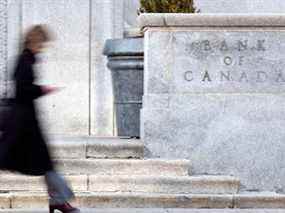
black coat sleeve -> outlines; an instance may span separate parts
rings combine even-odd
[[[24,57],[20,59],[17,68],[15,75],[16,85],[16,99],[18,99],[26,102],[27,101],[31,101],[43,95],[43,90],[42,92],[41,86],[34,84],[34,74],[33,67],[32,63]]]

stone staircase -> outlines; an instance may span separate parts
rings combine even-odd
[[[148,159],[143,159],[143,153],[144,147],[142,143],[137,140],[109,138],[89,138],[59,138],[52,140],[51,147],[53,155],[59,170],[70,183],[76,194],[76,205],[86,208],[213,208],[217,209],[228,208],[285,208],[285,195],[281,195],[273,193],[257,193],[238,194],[240,183],[238,179],[230,176],[196,176],[191,173],[191,162],[184,160]],[[47,208],[47,198],[45,186],[41,177],[30,177],[4,172],[0,172],[0,209],[14,209]]]

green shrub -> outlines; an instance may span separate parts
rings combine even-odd
[[[141,5],[140,12],[145,13],[143,12],[150,13],[193,13],[197,12],[195,7],[194,6],[194,0],[140,0]]]

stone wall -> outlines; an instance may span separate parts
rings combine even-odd
[[[7,59],[8,54],[7,52],[8,48],[7,44],[8,36],[8,1],[6,0],[4,0],[0,2],[0,97],[5,97],[7,94]]]
[[[56,37],[56,41],[52,42],[46,54],[41,56],[41,62],[37,67],[39,79],[38,83],[47,84],[64,87],[62,91],[56,94],[40,99],[39,102],[43,111],[42,118],[45,122],[47,131],[52,134],[112,136],[114,133],[112,85],[110,72],[106,66],[106,59],[102,53],[104,45],[106,39],[115,38],[121,38],[123,35],[123,2],[114,0],[10,0],[8,1],[1,1],[0,8],[0,15],[1,19],[0,28],[1,53],[0,67],[1,71],[0,80],[8,76],[7,71],[11,74],[13,70],[15,56],[18,54],[20,41],[22,35],[32,24],[47,24],[51,27]],[[7,86],[1,89],[2,93],[7,90]],[[8,12],[4,9],[7,8]]]
[[[191,160],[194,174],[220,174],[233,175],[241,179],[243,190],[255,191],[259,190],[285,192],[284,168],[285,160],[285,135],[284,131],[285,121],[285,70],[285,15],[207,15],[203,14],[197,15],[177,14],[157,15],[144,15],[140,17],[140,23],[146,27],[144,39],[145,51],[144,99],[141,121],[142,137],[150,158],[185,158]]]
[[[110,73],[106,66],[106,58],[101,54],[105,40],[109,38],[122,38],[123,24],[127,27],[137,25],[136,18],[140,0],[127,0],[123,1],[111,0],[71,0],[65,1],[45,0],[3,0],[0,5],[1,11],[0,37],[2,57],[0,63],[1,74],[0,78],[2,82],[0,86],[1,95],[12,90],[6,89],[10,86],[7,81],[13,69],[14,60],[19,48],[20,35],[30,24],[41,23],[48,23],[56,32],[58,39],[45,57],[51,62],[46,66],[41,66],[44,71],[40,73],[44,82],[67,87],[62,92],[42,100],[46,112],[47,128],[51,133],[62,134],[89,134],[101,136],[114,134],[113,117],[113,104]],[[196,4],[202,13],[213,12],[281,12],[285,11],[285,3],[281,0],[240,0],[238,5],[234,6],[235,0],[196,0]],[[65,107],[78,105],[75,107]]]
[[[124,0],[124,15],[125,27],[128,28],[132,26],[135,26],[137,23],[136,18],[137,20],[137,9],[138,9],[140,5],[139,0]]]

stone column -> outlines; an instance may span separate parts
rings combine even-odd
[[[91,6],[92,10],[91,21],[91,58],[91,107],[90,105],[91,113],[91,134],[98,136],[110,136],[114,135],[114,118],[113,99],[113,95],[110,70],[107,67],[107,58],[102,54],[103,52],[105,41],[112,38],[123,38],[123,1],[119,0],[93,0]]]
[[[7,32],[8,34],[8,4],[7,0],[1,0],[0,3],[0,98],[5,97],[7,94],[7,57],[7,46],[8,42],[7,41],[8,37]]]

